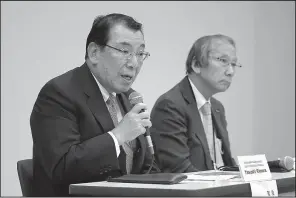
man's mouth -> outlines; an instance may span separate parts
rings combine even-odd
[[[230,85],[231,81],[232,80],[223,80],[220,82],[229,83]]]
[[[128,81],[130,81],[134,78],[133,77],[132,75],[128,75],[124,74],[126,75],[121,75],[121,77]]]

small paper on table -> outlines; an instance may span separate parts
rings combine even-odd
[[[198,181],[210,181],[223,180],[227,180],[238,177],[238,175],[205,175],[193,174],[189,174],[191,175],[187,175],[187,179],[185,180]]]
[[[265,181],[251,181],[250,183],[252,194],[252,196],[278,196],[278,190],[276,180],[269,180]]]

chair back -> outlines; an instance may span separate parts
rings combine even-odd
[[[23,196],[25,197],[29,197],[32,196],[32,191],[33,173],[33,160],[31,159],[24,159],[26,160],[21,160],[17,162],[17,170],[19,178],[21,188]]]

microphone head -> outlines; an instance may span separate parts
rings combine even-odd
[[[130,104],[134,106],[135,105],[139,103],[143,103],[143,98],[141,94],[135,91],[133,91],[129,96],[129,98]]]
[[[287,156],[285,157],[283,158],[285,159],[280,159],[279,165],[284,168],[288,170],[292,170],[294,166],[294,159],[291,157]]]

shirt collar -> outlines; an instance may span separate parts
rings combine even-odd
[[[210,100],[210,99],[207,101],[205,98],[199,91],[193,83],[189,77],[188,78],[190,83],[195,97],[198,109],[199,111],[200,109],[206,102],[209,102],[211,105]]]
[[[108,100],[109,96],[109,92],[101,85],[92,72],[91,73],[95,80],[103,96],[104,101],[106,102]],[[110,93],[114,96],[116,96],[116,93],[114,92]]]

